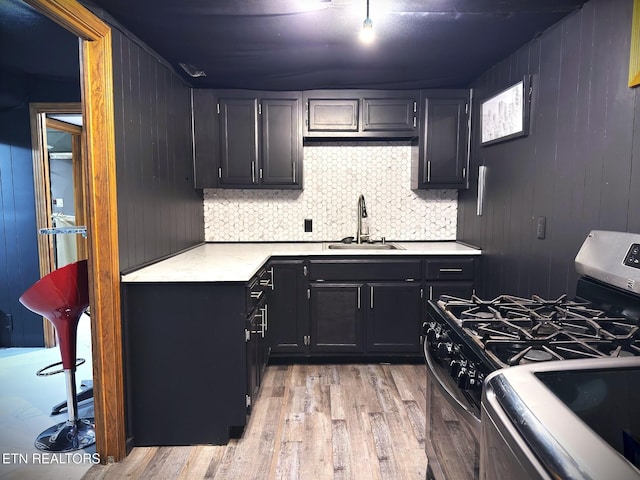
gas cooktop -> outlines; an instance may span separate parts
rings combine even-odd
[[[640,329],[634,319],[622,317],[611,317],[603,310],[595,308],[588,302],[567,300],[566,295],[550,300],[535,296],[530,299],[507,295],[503,295],[487,301],[474,296],[470,300],[443,295],[437,304],[448,320],[462,329],[466,338],[474,343],[493,361],[503,367],[526,363],[551,360],[626,356],[640,355]]]

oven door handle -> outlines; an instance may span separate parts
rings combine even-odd
[[[425,358],[429,372],[433,377],[434,383],[436,383],[440,392],[446,400],[474,432],[476,438],[479,438],[481,422],[479,418],[470,410],[466,406],[460,402],[441,379],[437,373],[436,369],[429,350],[428,342],[425,340],[423,346]]]

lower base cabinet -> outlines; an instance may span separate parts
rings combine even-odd
[[[261,383],[262,374],[269,357],[419,357],[425,301],[446,294],[467,298],[473,293],[475,258],[405,258],[393,260],[381,257],[325,259],[280,259],[270,262],[271,277],[265,281],[265,268],[247,285],[239,283],[122,283],[123,333],[125,360],[126,435],[129,446],[226,444],[231,436],[244,427]]]
[[[135,446],[214,444],[219,445],[228,443],[231,431],[245,427],[247,419],[247,355],[245,329],[247,320],[245,287],[241,284],[212,283],[123,283],[123,331],[125,354],[125,382],[128,444]]]
[[[272,357],[373,356],[421,356],[422,328],[426,300],[438,298],[442,293],[469,299],[473,291],[474,258],[466,257],[447,258],[435,257],[429,259],[413,258],[391,259],[387,257],[374,257],[365,260],[346,257],[337,259],[313,258],[308,260],[290,259],[273,261],[274,289],[269,298]]]

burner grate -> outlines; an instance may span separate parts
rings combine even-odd
[[[636,322],[624,317],[609,317],[603,310],[595,309],[590,303],[567,300],[566,295],[548,301],[536,295],[529,299],[506,295],[502,295],[486,302],[474,296],[469,300],[446,296],[439,297],[438,305],[450,319],[462,328],[463,332],[495,362],[504,367],[530,362],[579,358],[593,358],[611,356],[640,355],[640,332]]]

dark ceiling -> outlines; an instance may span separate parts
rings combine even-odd
[[[369,0],[375,41],[366,46],[357,39],[366,14],[366,0],[87,0],[107,12],[166,59],[195,87],[288,90],[361,87],[374,88],[430,88],[465,87],[485,70],[582,5],[585,0]],[[188,78],[178,63],[189,64],[206,73],[206,77]]]
[[[192,86],[206,88],[240,88],[274,90],[299,90],[319,88],[387,88],[391,89],[465,87],[484,71],[583,4],[585,0],[369,0],[375,40],[366,46],[358,38],[366,12],[367,0],[80,0],[98,15],[111,17],[156,51]],[[1,0],[0,5],[0,70],[2,83],[28,75],[43,75],[57,79],[78,81],[78,48],[77,39],[18,0]],[[179,63],[190,64],[207,75],[192,79],[180,68]]]

